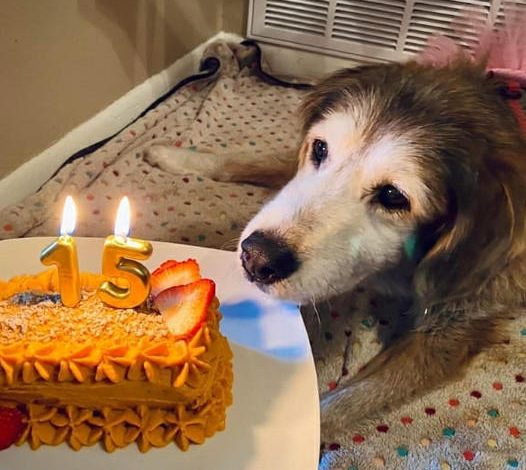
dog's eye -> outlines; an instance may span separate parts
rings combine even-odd
[[[318,169],[323,161],[327,158],[328,154],[328,147],[327,142],[319,139],[314,139],[312,146],[312,153],[311,157],[314,165]]]
[[[408,211],[410,208],[410,203],[408,199],[395,187],[391,185],[386,185],[378,188],[376,198],[377,202],[381,204],[385,208],[390,211]]]

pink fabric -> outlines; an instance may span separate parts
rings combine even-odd
[[[486,62],[486,70],[500,77],[518,82],[522,87],[526,87],[526,12],[508,9],[508,17],[502,27],[496,30],[484,20],[480,12],[466,14],[464,21],[456,27],[456,34],[460,40],[468,39],[467,31],[471,29],[476,32],[478,45],[471,53],[462,47],[453,39],[442,36],[434,37],[429,40],[427,46],[417,59],[421,63],[437,66],[445,66],[460,57],[464,57],[475,62]]]

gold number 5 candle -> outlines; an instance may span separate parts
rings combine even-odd
[[[152,246],[149,242],[128,237],[130,225],[130,206],[128,198],[124,197],[120,203],[116,218],[114,235],[107,237],[105,241],[102,262],[102,273],[108,279],[99,287],[98,296],[105,303],[116,308],[132,308],[141,304],[146,300],[150,292],[150,274],[146,267],[134,260],[146,260],[152,255]]]
[[[59,285],[60,294],[63,305],[69,307],[73,307],[77,305],[81,299],[80,282],[77,251],[75,241],[71,235],[74,231],[76,223],[76,210],[74,202],[71,196],[68,196],[65,201],[60,232],[61,236],[57,240],[47,247],[41,252],[40,259],[45,266],[56,265],[58,269]]]

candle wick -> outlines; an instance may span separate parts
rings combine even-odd
[[[120,242],[121,243],[126,243],[127,239],[127,235],[122,233],[116,233],[115,236],[116,240]]]

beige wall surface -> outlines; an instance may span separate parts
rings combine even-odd
[[[244,34],[248,0],[0,0],[0,91],[2,111],[0,115],[0,178],[11,172],[24,162],[47,148],[69,131],[101,110],[152,75],[164,69],[180,57],[219,31],[224,30]]]

